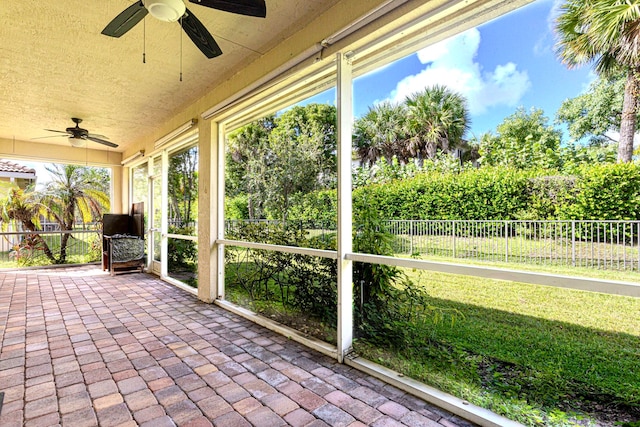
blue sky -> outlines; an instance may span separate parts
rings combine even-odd
[[[376,71],[360,77],[354,81],[354,116],[359,117],[366,113],[369,106],[384,100],[400,102],[409,94],[435,84],[446,85],[467,97],[471,118],[471,136],[495,130],[496,126],[520,106],[528,110],[532,107],[541,108],[552,122],[562,101],[580,94],[595,77],[588,66],[570,70],[558,60],[553,49],[555,38],[553,32],[554,0],[539,0],[527,6],[481,26],[429,47]],[[335,91],[328,91],[307,101],[334,103]]]

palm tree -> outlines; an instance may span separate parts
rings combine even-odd
[[[355,122],[354,127],[353,143],[360,160],[361,166],[367,164],[372,165],[383,156],[390,164],[393,156],[404,162],[407,161],[403,147],[406,137],[405,129],[406,109],[403,104],[393,104],[389,102],[384,102],[369,108],[366,114]]]
[[[102,213],[109,208],[109,197],[106,191],[104,175],[91,168],[73,165],[56,165],[45,168],[52,174],[52,179],[39,194],[39,203],[45,216],[49,219],[58,223],[62,231],[72,231],[77,214],[83,222],[90,222],[101,217]],[[66,262],[66,249],[70,234],[64,233],[61,240],[60,255],[55,262],[60,265]]]
[[[405,101],[408,111],[408,115],[406,123],[406,131],[409,136],[406,148],[409,157],[416,157],[421,161],[426,158],[434,158],[438,150],[449,153],[463,142],[463,137],[471,125],[465,97],[449,89],[445,86],[436,85],[411,95]]]
[[[618,162],[628,162],[632,161],[634,138],[640,93],[640,2],[636,0],[567,0],[560,8],[561,12],[556,21],[556,30],[559,38],[556,48],[557,52],[563,63],[570,67],[574,67],[595,62],[595,69],[598,74],[606,76],[621,72],[626,73],[626,79],[620,130],[620,139],[618,147]]]
[[[44,253],[52,262],[56,260],[46,241],[37,233],[40,228],[40,217],[42,212],[41,205],[36,202],[35,194],[30,187],[26,192],[21,189],[12,189],[6,198],[0,205],[1,209],[0,214],[0,221],[4,230],[13,222],[20,224],[24,231],[36,232],[26,237],[28,240],[33,242],[42,249]]]

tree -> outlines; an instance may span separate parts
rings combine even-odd
[[[630,162],[632,158],[640,91],[640,5],[637,0],[568,0],[560,7],[561,13],[556,20],[556,29],[558,36],[557,51],[563,63],[570,67],[578,66],[594,62],[596,72],[604,78],[620,72],[626,77],[619,130],[620,136],[618,147],[618,162]]]
[[[481,164],[494,166],[499,165],[524,169],[536,167],[559,168],[559,148],[561,140],[561,132],[548,124],[549,119],[544,116],[543,110],[533,108],[528,112],[519,107],[514,114],[505,118],[501,124],[497,126],[497,136],[489,133],[482,135],[477,141],[480,145]]]
[[[406,108],[403,104],[393,104],[389,102],[384,102],[369,108],[366,114],[355,122],[354,127],[353,144],[360,160],[360,166],[373,166],[379,159],[384,157],[390,164],[394,156],[406,163],[404,144],[407,138],[405,121],[407,113]]]
[[[336,184],[336,107],[323,104],[310,104],[305,106],[295,106],[277,117],[271,116],[251,123],[230,134],[228,139],[227,158],[227,196],[236,196],[243,193],[247,194],[249,215],[251,219],[263,217],[266,209],[270,216],[286,220],[292,197],[312,191],[322,189],[334,188]]]
[[[2,228],[6,230],[9,224],[13,222],[18,224],[26,231],[37,232],[40,228],[40,217],[43,212],[41,206],[36,200],[35,194],[32,187],[25,191],[19,188],[11,189],[6,199],[2,201],[1,205],[2,209],[0,219],[2,222]],[[26,238],[33,242],[37,247],[42,249],[48,259],[55,262],[55,257],[52,252],[47,243],[39,234],[34,233]]]
[[[247,194],[247,203],[248,215],[250,219],[262,218],[263,202],[262,195],[264,191],[263,178],[265,173],[263,160],[267,153],[269,135],[276,125],[276,117],[271,115],[248,124],[237,130],[229,135],[227,143],[225,186],[226,195],[233,197],[243,194]]]
[[[408,157],[416,157],[421,161],[426,158],[433,158],[439,150],[448,154],[463,142],[463,138],[470,125],[470,121],[465,97],[443,86],[436,85],[409,96],[406,100],[407,112],[406,131],[409,136],[405,148]]]
[[[611,143],[584,146],[573,143],[569,143],[560,148],[560,162],[562,165],[562,171],[567,174],[575,174],[582,165],[591,165],[607,163],[616,163],[617,149],[617,144]]]
[[[336,108],[325,104],[311,104],[304,107],[296,106],[286,112],[278,118],[277,125],[269,135],[268,166],[265,177],[266,191],[265,203],[274,216],[286,221],[292,196],[299,193],[306,193],[316,190],[334,188],[336,183]]]
[[[198,147],[194,146],[171,155],[169,162],[168,176],[169,202],[169,217],[177,222],[175,225],[179,227],[191,227],[197,209],[195,205],[198,197]]]
[[[73,165],[55,165],[46,168],[52,176],[52,181],[46,184],[44,189],[35,194],[41,212],[45,217],[58,223],[62,231],[72,231],[77,215],[84,222],[90,222],[101,217],[103,212],[108,209],[110,203],[108,194],[103,191],[105,187],[104,177],[106,173],[94,172],[91,168]],[[66,262],[66,250],[70,234],[64,233],[61,240],[60,253],[59,258],[51,260],[57,264],[62,264]]]
[[[565,100],[556,113],[556,122],[566,124],[571,137],[575,142],[589,137],[589,145],[594,147],[613,142],[618,143],[617,133],[619,129],[622,113],[625,79],[623,75],[618,74],[610,77],[600,77],[591,84],[586,92],[576,97]],[[636,119],[636,131],[640,122]]]

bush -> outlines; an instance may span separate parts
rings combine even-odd
[[[232,274],[233,283],[241,288],[252,301],[272,301],[279,302],[285,307],[295,308],[335,327],[337,308],[337,265],[335,260],[296,254],[285,253],[272,251],[236,248],[227,248],[225,255],[227,264],[233,264]],[[331,239],[315,238],[311,240],[305,238],[306,231],[296,227],[286,228],[280,224],[254,223],[240,223],[233,231],[231,238],[242,240],[289,246],[314,247],[322,249],[335,249],[335,236]]]
[[[368,205],[376,209],[383,219],[515,219],[516,213],[525,210],[528,203],[526,189],[532,172],[496,167],[487,168],[467,170],[459,174],[430,172],[420,174],[410,179],[359,188],[354,191],[354,212],[363,209]]]
[[[500,220],[573,219],[602,219],[631,220],[640,219],[640,164],[596,164],[581,166],[574,175],[551,174],[545,170],[519,170],[502,167],[487,167],[465,170],[459,173],[421,172],[414,177],[358,187],[353,192],[354,214],[370,208],[377,211],[380,218],[387,219],[416,220],[423,219]],[[291,211],[290,219],[335,221],[337,217],[337,197],[334,190],[310,193],[300,197]]]
[[[197,272],[197,259],[198,255],[196,242],[189,240],[177,239],[173,238],[168,240],[168,248],[167,252],[168,258],[168,269],[172,272]],[[169,234],[193,235],[194,231],[194,227],[169,227]]]
[[[356,336],[374,344],[388,348],[402,348],[412,343],[424,341],[424,331],[428,330],[427,323],[437,321],[443,314],[442,310],[430,304],[428,294],[422,289],[415,285],[399,267],[378,264],[355,262],[353,273],[355,308],[355,320]],[[374,209],[368,208],[358,212],[355,219],[356,225],[354,240],[354,251],[376,255],[393,255],[392,237],[385,229],[384,224]]]
[[[567,219],[561,218],[563,209],[573,201],[576,195],[576,184],[578,180],[577,176],[548,175],[530,177],[527,188],[527,197],[529,201],[525,209],[516,214],[517,219],[527,220],[546,219],[550,220],[555,219]]]
[[[87,240],[87,242],[89,245],[89,249],[87,253],[87,262],[91,262],[100,261],[102,258],[102,236],[97,233],[95,234],[91,234]]]
[[[337,324],[337,262],[332,259],[307,256],[295,256],[295,267],[290,272],[291,285],[295,286],[294,299],[294,307],[330,325],[335,328]],[[321,242],[317,243],[325,243],[325,247],[314,246],[322,249],[335,249],[335,242]]]
[[[249,218],[248,197],[246,194],[240,194],[232,198],[226,197],[225,200],[225,219],[230,220],[240,220]]]
[[[336,224],[337,220],[337,190],[322,190],[304,194],[298,194],[294,196],[288,215],[289,220],[297,220],[313,222],[318,222],[330,226]]]
[[[629,163],[621,163],[617,164],[599,164],[580,167],[579,176],[576,182],[575,196],[570,204],[566,203],[560,207],[560,216],[567,219],[632,220],[640,220],[640,165]]]

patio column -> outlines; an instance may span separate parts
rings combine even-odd
[[[217,284],[218,264],[217,249],[215,242],[218,231],[218,181],[218,128],[217,123],[207,120],[200,120],[198,124],[199,131],[198,200],[198,298],[205,302],[213,302],[217,297]]]
[[[125,168],[121,166],[111,166],[111,180],[112,178],[111,186],[110,209],[111,213],[127,213],[130,208],[128,187],[130,182],[127,175],[130,168]]]
[[[337,269],[338,309],[337,342],[338,360],[341,364],[345,356],[352,347],[353,335],[353,270],[352,261],[346,259],[346,254],[352,253],[352,184],[351,167],[352,133],[352,71],[351,64],[347,56],[342,53],[338,53],[336,58],[337,68],[337,129],[338,181],[338,212],[337,245],[338,264]]]

